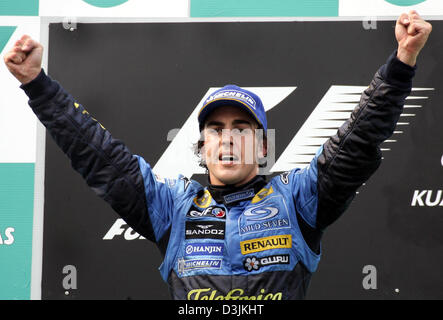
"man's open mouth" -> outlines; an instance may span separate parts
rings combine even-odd
[[[230,155],[226,154],[225,155],[221,155],[219,156],[219,160],[222,162],[234,162],[239,160],[239,158],[237,156],[229,154]]]

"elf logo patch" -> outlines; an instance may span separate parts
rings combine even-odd
[[[195,207],[190,209],[188,213],[187,212],[187,217],[192,219],[195,218],[195,219],[207,217],[213,217],[217,218],[224,219],[226,215],[226,211],[224,208],[216,206],[211,206],[201,211],[199,210],[195,210]]]

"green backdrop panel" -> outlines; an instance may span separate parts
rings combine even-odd
[[[276,16],[282,17],[287,16],[338,16],[338,8],[339,0],[250,0],[191,0],[191,17],[253,17]]]
[[[34,186],[34,163],[0,163],[0,285],[0,299],[30,299],[32,246],[33,216]]]

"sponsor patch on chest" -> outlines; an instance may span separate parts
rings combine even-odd
[[[223,254],[224,244],[222,243],[211,243],[200,242],[196,243],[191,243],[185,246],[185,252],[187,256],[207,255],[216,256],[222,256]]]
[[[222,259],[186,259],[186,260],[182,258],[178,260],[178,270],[180,274],[186,271],[189,271],[199,269],[221,269]]]
[[[185,239],[225,239],[225,221],[210,221],[204,220],[206,221],[186,221],[185,230]]]
[[[259,252],[267,250],[285,248],[292,248],[292,235],[276,235],[274,236],[266,237],[241,241],[240,243],[241,253],[246,256],[247,254]]]
[[[275,196],[270,198],[261,204],[247,207],[238,220],[239,234],[242,235],[272,230],[277,230],[291,227],[288,210],[287,206],[282,196]]]
[[[208,217],[209,218],[217,218],[224,219],[226,216],[226,210],[224,207],[216,206],[210,206],[210,207],[203,209],[198,209],[194,207],[191,207],[186,216],[187,218],[194,219],[204,218]]]
[[[256,271],[263,267],[273,265],[280,265],[285,264],[285,265],[290,263],[290,256],[287,254],[284,254],[280,255],[273,255],[261,257],[250,256],[244,259],[244,269],[250,272],[253,271]]]

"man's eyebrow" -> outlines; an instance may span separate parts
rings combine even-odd
[[[206,123],[206,127],[215,126],[223,126],[226,124],[223,122],[215,120],[212,120]],[[236,119],[232,121],[233,126],[234,125],[243,124],[251,125],[252,123],[252,122],[247,120],[241,119]]]
[[[207,128],[209,126],[224,126],[224,123],[219,121],[213,120],[206,123]]]

